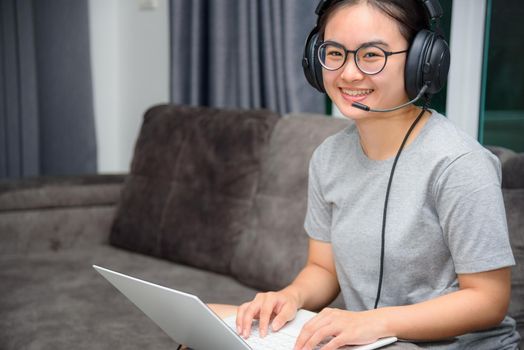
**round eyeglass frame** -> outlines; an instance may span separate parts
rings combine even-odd
[[[346,64],[349,54],[353,54],[354,61],[357,68],[363,73],[367,75],[374,75],[378,74],[383,71],[387,63],[388,57],[396,54],[405,53],[409,51],[408,49],[399,51],[387,51],[378,46],[374,45],[363,45],[359,47],[355,50],[351,50],[347,49],[341,44],[334,41],[323,41],[318,47],[317,52],[317,56],[319,61],[323,68],[329,71],[335,71],[341,68]],[[376,72],[367,72],[361,68],[358,62],[357,54],[361,49],[371,47],[376,48],[384,53],[384,63],[381,69]],[[321,58],[321,48],[322,48],[328,45],[332,45],[338,47],[343,50],[345,54],[344,59],[340,67],[334,69],[326,66]]]

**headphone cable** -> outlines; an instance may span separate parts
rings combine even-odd
[[[385,199],[382,222],[381,245],[380,268],[379,282],[378,285],[377,294],[375,302],[374,309],[377,309],[381,294],[382,285],[384,268],[385,244],[385,232],[386,224],[387,208],[392,181],[397,162],[404,147],[408,139],[414,128],[417,124],[427,109],[428,100],[426,103],[422,108],[422,110],[414,121],[411,125],[404,138],[395,157],[392,167],[388,182]]]

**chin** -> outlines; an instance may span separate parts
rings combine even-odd
[[[347,103],[347,101],[343,101],[343,103],[340,103],[334,102],[334,104],[343,116],[350,119],[355,120],[363,119],[364,118],[369,117],[371,113],[367,111],[362,110],[358,108],[353,107],[350,103]]]
[[[369,95],[364,98],[348,98],[347,96],[343,96],[338,89],[332,89],[334,90],[327,94],[331,97],[331,99],[343,116],[355,120],[364,118],[370,116],[370,112],[357,108],[352,106],[352,103],[357,102],[373,107],[377,103],[373,102],[377,98],[369,98],[374,96]]]

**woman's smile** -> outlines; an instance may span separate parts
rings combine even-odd
[[[370,94],[374,92],[374,89],[351,88],[339,88],[343,98],[348,101],[351,102],[360,102],[366,99]]]

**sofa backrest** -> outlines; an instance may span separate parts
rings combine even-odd
[[[0,246],[0,254],[28,254],[91,247],[107,242],[108,231],[114,215],[115,205],[119,199],[124,175],[85,175],[77,176],[42,177],[13,180],[6,180],[0,181],[0,235],[2,242]]]
[[[272,289],[288,283],[304,263],[307,250],[307,237],[303,229],[303,221],[305,216],[308,163],[313,150],[328,136],[347,126],[348,121],[316,115],[292,115],[282,118],[267,110],[238,110],[166,105],[160,105],[147,110],[136,144],[129,176],[126,178],[110,235],[110,243],[118,247],[225,274],[231,274],[246,284],[263,289]],[[288,266],[283,270],[284,261]]]
[[[488,149],[498,156],[501,162],[502,174],[502,188],[504,199],[510,239],[514,255],[517,265],[512,268],[512,295],[509,309],[509,313],[517,322],[519,332],[524,338],[524,153],[516,153],[510,150],[500,147],[495,147],[489,146]]]
[[[241,282],[263,290],[274,290],[288,285],[305,264],[308,247],[308,239],[303,226],[306,211],[307,199],[308,168],[310,158],[314,150],[327,137],[347,127],[350,121],[311,114],[292,114],[278,120],[271,137],[268,149],[262,159],[260,180],[253,204],[251,225],[241,237],[231,263],[231,273]]]
[[[146,113],[135,148],[130,173],[125,182],[110,236],[110,243],[122,248],[221,273],[229,273],[231,261],[237,242],[250,224],[252,200],[257,187],[260,170],[260,159],[265,150],[278,115],[266,110],[239,110],[167,105],[151,107]]]

